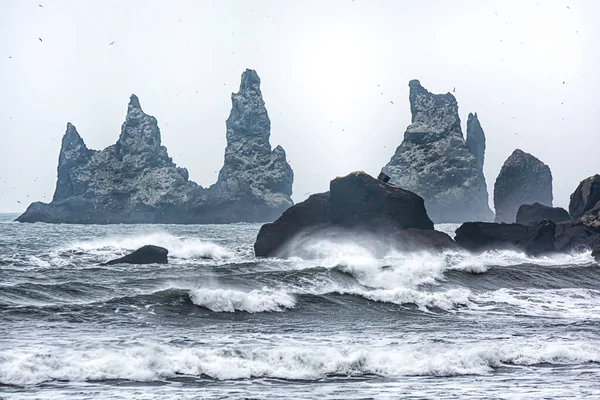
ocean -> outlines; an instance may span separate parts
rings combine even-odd
[[[312,259],[256,259],[252,247],[260,224],[203,225],[76,225],[20,224],[11,222],[15,215],[0,215],[0,398],[5,399],[434,399],[600,399],[600,269],[588,252],[533,258],[511,251],[492,251],[477,255],[462,251],[402,253],[391,249],[378,255],[356,242],[319,243]],[[98,265],[146,244],[160,245],[170,250],[168,265]],[[438,229],[452,233],[459,225],[437,225]]]

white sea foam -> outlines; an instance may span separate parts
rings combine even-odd
[[[265,288],[259,290],[257,289],[247,292],[240,290],[216,288],[198,288],[190,291],[190,298],[194,304],[207,308],[215,312],[228,312],[243,311],[251,313],[275,311],[282,311],[287,308],[293,308],[296,303],[294,296],[283,291],[279,290],[278,291]]]
[[[600,319],[600,291],[596,290],[579,288],[555,289],[502,289],[481,293],[471,297],[470,310],[477,311],[500,312],[504,314],[538,316],[569,319]],[[501,307],[502,311],[496,311]]]
[[[89,252],[95,252],[104,255],[114,255],[115,250],[123,252],[131,251],[148,244],[151,244],[167,248],[169,251],[169,256],[186,259],[195,258],[226,259],[232,255],[231,251],[213,242],[202,240],[196,238],[180,237],[164,232],[155,232],[155,233],[127,236],[113,236],[94,240],[77,242],[67,247],[67,250],[79,250]]]
[[[495,368],[505,365],[533,367],[538,364],[569,365],[600,361],[600,351],[596,345],[582,342],[506,343],[470,343],[466,345],[453,345],[427,342],[422,344],[382,346],[317,344],[312,345],[242,346],[221,346],[217,348],[195,347],[182,347],[153,343],[125,348],[95,348],[82,350],[61,348],[31,349],[11,349],[0,354],[0,383],[17,385],[34,384],[55,380],[80,381],[119,379],[138,381],[157,381],[183,375],[194,376],[206,375],[219,380],[259,378],[271,378],[317,380],[334,375],[354,376],[377,375],[389,377],[410,376],[430,376],[483,375],[492,373]]]

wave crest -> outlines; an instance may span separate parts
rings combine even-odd
[[[275,311],[281,312],[285,309],[294,308],[296,303],[295,297],[283,291],[272,290],[265,288],[259,290],[257,289],[247,292],[232,289],[210,288],[198,288],[190,291],[190,297],[193,303],[197,305],[208,309],[215,312],[228,312],[243,311],[251,313]]]

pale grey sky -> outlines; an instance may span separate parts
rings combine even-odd
[[[282,144],[295,173],[293,200],[302,201],[310,193],[326,191],[331,178],[359,169],[375,175],[389,161],[410,121],[407,81],[417,78],[431,92],[444,93],[455,89],[464,132],[468,112],[477,112],[487,137],[485,174],[490,194],[502,163],[516,147],[530,152],[549,165],[553,173],[555,205],[567,206],[569,196],[581,179],[600,171],[600,24],[600,3],[592,0],[439,1],[353,0],[304,1],[0,0],[0,212],[21,212],[33,200],[50,201],[53,194],[60,141],[69,120],[75,125],[89,147],[99,150],[117,141],[131,92],[139,95],[143,110],[159,119],[163,142],[176,163],[189,169],[191,179],[206,187],[215,182],[222,163],[225,144],[225,122],[231,107],[230,94],[238,89],[241,72],[246,68],[256,69],[262,80],[262,91],[272,123],[271,145]]]

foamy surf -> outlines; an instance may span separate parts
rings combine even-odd
[[[309,347],[298,345],[251,346],[227,345],[211,348],[203,346],[183,347],[154,343],[123,348],[94,347],[83,350],[50,348],[39,350],[8,350],[0,355],[0,383],[7,385],[30,385],[53,381],[79,381],[127,380],[143,382],[158,381],[185,376],[199,377],[203,376],[218,380],[231,380],[257,378],[271,378],[295,380],[318,380],[333,376],[380,376],[384,377],[486,375],[501,366],[534,367],[542,364],[558,366],[600,362],[600,353],[598,347],[588,343],[578,342],[557,342],[535,343],[516,342],[502,343],[473,343],[462,345],[427,342],[416,345],[391,345],[379,347],[358,344],[345,346],[326,342],[321,344],[314,343]]]
[[[154,232],[156,233],[126,236],[113,236],[94,240],[75,242],[63,250],[81,251],[99,254],[105,256],[116,252],[123,253],[134,250],[148,244],[152,244],[169,249],[169,256],[184,259],[203,258],[220,260],[233,256],[231,251],[213,242],[189,237],[180,237],[164,232]]]
[[[210,288],[199,288],[190,291],[190,297],[193,303],[197,305],[208,309],[215,312],[229,312],[242,311],[251,313],[266,312],[280,312],[285,309],[294,308],[296,303],[295,297],[281,290],[272,290],[267,288],[251,290],[247,292],[240,290],[232,289]]]

